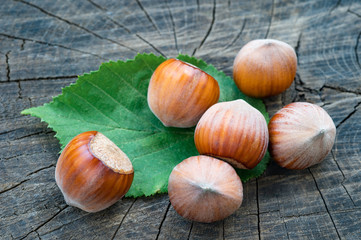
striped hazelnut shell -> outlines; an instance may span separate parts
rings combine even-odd
[[[110,140],[102,134],[96,131],[88,131],[80,134],[73,138],[67,145],[62,152],[58,160],[56,167],[55,176],[56,182],[62,193],[67,204],[81,209],[88,212],[98,212],[110,206],[116,202],[127,193],[132,183],[134,175],[134,171],[131,163],[128,157]]]
[[[233,69],[233,78],[238,88],[244,93],[249,96],[260,98],[273,96],[281,93],[291,86],[296,74],[297,66],[297,57],[295,51],[291,46],[284,42],[272,39],[257,39],[249,42],[241,49],[234,60]]]
[[[236,100],[234,101],[217,103],[207,110],[198,123],[195,130],[195,144],[198,151],[201,155],[207,155],[216,157],[224,160],[241,169],[252,169],[262,160],[267,150],[269,138],[268,133],[267,123],[263,115],[256,109],[243,100]]]
[[[184,160],[175,167],[170,175],[168,185],[168,192],[171,203],[177,213],[187,219],[194,221],[207,223],[221,220],[227,217],[236,211],[241,206],[243,198],[243,189],[241,180],[232,166],[225,162],[208,156],[194,156]]]
[[[220,93],[218,82],[213,77],[196,67],[192,65],[176,59],[168,59],[157,67],[152,76],[149,85],[147,98],[150,109],[163,124],[168,127],[174,127],[185,128],[195,126],[200,118],[207,109],[218,101]]]
[[[285,106],[272,117],[269,123],[270,145],[270,152],[275,162],[276,162],[281,166],[290,169],[304,169],[313,165],[320,163],[332,149],[335,140],[336,128],[332,119],[324,109],[314,104],[303,102],[295,102]]]

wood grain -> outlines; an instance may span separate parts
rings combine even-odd
[[[358,239],[361,235],[361,137],[361,77],[361,2],[354,0],[288,1],[284,0],[250,1],[193,0],[171,1],[137,0],[133,1],[105,0],[56,1],[50,0],[6,0],[0,8],[0,239],[231,239]],[[54,132],[38,119],[20,114],[23,109],[44,104],[60,93],[62,88],[76,81],[78,75],[97,69],[103,61],[132,58],[139,52],[150,52],[168,57],[174,57],[179,53],[188,54],[203,59],[231,77],[234,57],[243,45],[249,41],[258,38],[273,38],[287,42],[295,48],[298,58],[297,76],[291,87],[285,93],[263,100],[271,116],[285,104],[296,101],[306,101],[322,106],[332,117],[337,127],[336,141],[332,151],[321,164],[301,171],[292,171],[280,168],[273,161],[262,176],[244,184],[244,202],[237,212],[225,220],[211,224],[202,224],[188,221],[180,217],[171,206],[167,195],[158,195],[150,198],[124,199],[100,213],[90,214],[66,205],[54,179],[54,171],[60,148]]]

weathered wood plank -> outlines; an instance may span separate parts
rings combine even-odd
[[[169,200],[166,194],[161,196],[145,198],[137,198],[132,206],[114,235],[114,239],[156,239],[159,234],[161,224],[166,214],[166,212],[169,206]]]
[[[56,238],[67,239],[75,238],[80,239],[109,239],[113,238],[116,231],[117,231],[118,227],[123,221],[129,209],[132,205],[134,201],[133,199],[122,199],[110,208],[94,214],[90,214],[72,207],[68,207],[55,216],[55,217],[40,227],[37,231],[41,239],[52,239]]]
[[[360,221],[361,217],[361,211],[359,208],[358,210],[352,211],[339,212],[334,214],[332,214],[332,216],[337,227],[338,232],[341,238],[344,239],[358,239],[361,235]]]
[[[188,238],[189,235],[193,226],[193,223],[183,218],[179,215],[177,213],[172,206],[170,206],[161,228],[160,230],[161,230],[159,234],[158,239],[166,240],[175,239],[183,239]]]
[[[331,222],[329,215],[326,213],[320,213],[308,215],[291,217],[284,217],[277,212],[269,212],[261,215],[261,239],[338,239],[338,235],[334,227]]]

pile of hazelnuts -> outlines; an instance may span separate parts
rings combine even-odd
[[[287,105],[277,112],[268,123],[259,111],[243,100],[237,100],[226,102],[219,102],[220,90],[218,83],[213,77],[191,64],[175,59],[168,59],[158,66],[150,80],[147,98],[150,109],[161,122],[167,127],[189,128],[195,126],[194,141],[199,154],[185,159],[174,168],[169,177],[168,190],[170,201],[176,212],[187,219],[200,222],[214,222],[225,218],[235,212],[241,205],[243,198],[243,190],[242,183],[234,168],[251,169],[257,166],[269,148],[273,160],[281,166],[290,169],[304,169],[321,162],[331,150],[335,140],[336,128],[331,118],[324,109],[314,104],[303,102],[295,102]],[[59,158],[56,169],[56,181],[68,204],[78,207],[89,212],[99,211],[111,205],[121,198],[129,190],[134,174],[130,160],[118,147],[99,132],[86,132],[75,137],[65,148]],[[240,91],[251,97],[264,98],[280,94],[291,86],[296,74],[297,66],[297,57],[293,48],[285,42],[269,39],[251,40],[239,52],[234,61],[233,70],[233,79]],[[107,179],[93,179],[90,183],[81,175],[86,171],[99,171],[91,176],[107,176]],[[79,155],[86,155],[87,161],[97,167],[83,167]],[[74,191],[74,184],[83,184],[82,191]],[[74,183],[62,180],[71,175]]]

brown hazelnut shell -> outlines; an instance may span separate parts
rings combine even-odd
[[[194,138],[196,147],[199,153],[203,155],[213,156],[224,160],[241,169],[252,169],[262,160],[267,150],[269,137],[268,132],[267,123],[263,115],[256,109],[243,100],[237,100],[233,101],[217,103],[207,110],[196,126]]]
[[[194,156],[184,160],[175,167],[169,177],[168,190],[170,201],[176,212],[188,220],[207,223],[221,220],[227,217],[236,211],[241,206],[243,198],[243,189],[241,180],[231,165],[223,161],[207,156]]]
[[[332,119],[324,109],[314,104],[303,102],[295,102],[285,106],[274,115],[269,122],[270,146],[270,152],[272,157],[276,163],[285,168],[292,169],[304,169],[319,163],[323,161],[323,160],[331,150],[335,140],[336,128]]]
[[[269,39],[258,39],[249,42],[241,49],[234,60],[233,69],[233,78],[238,88],[247,95],[258,98],[263,98],[273,96],[281,93],[291,86],[296,74],[297,66],[297,56],[294,49],[288,44],[279,40]]]
[[[207,109],[218,101],[220,93],[218,82],[213,77],[196,67],[177,59],[168,59],[157,67],[152,76],[149,85],[147,98],[150,109],[165,126],[172,127],[186,128],[195,126],[200,118]]]
[[[63,194],[68,205],[74,206],[88,212],[95,212],[100,211],[110,206],[116,202],[127,193],[132,183],[134,175],[134,171],[129,159],[118,147],[102,134],[96,131],[89,131],[80,134],[73,138],[67,145],[62,152],[59,158],[56,166],[55,177],[57,184]]]

